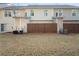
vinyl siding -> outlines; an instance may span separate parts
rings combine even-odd
[[[1,8],[0,13],[0,18],[3,17],[4,12]]]
[[[72,10],[75,10],[73,9],[61,9],[63,10],[63,14],[64,20],[79,20],[79,9],[75,9],[77,10],[77,12],[76,16],[72,16]],[[56,9],[54,9],[54,14],[55,16],[55,12],[58,10]]]
[[[54,14],[53,9],[26,9],[27,15],[28,16],[32,17],[31,20],[52,20],[53,12]],[[48,16],[44,16],[44,10],[48,10]],[[30,16],[30,11],[33,10],[34,10],[34,16]]]

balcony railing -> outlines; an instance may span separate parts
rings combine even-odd
[[[24,16],[25,19],[31,19],[31,17],[29,16]]]
[[[14,15],[11,17],[16,18],[20,18],[31,19],[31,17],[30,16],[18,15]]]
[[[63,16],[57,16],[59,17],[53,16],[52,19],[63,19]]]
[[[25,16],[18,14],[16,14],[11,17],[23,17]]]

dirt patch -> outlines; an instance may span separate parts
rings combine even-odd
[[[33,34],[29,33],[31,34],[16,35],[10,34],[0,34],[0,55],[8,55],[9,56],[10,55],[15,56],[13,55],[18,55],[22,56],[23,55],[27,55],[25,56],[29,55],[34,56],[32,55],[36,56],[39,55],[40,56],[44,56],[49,55],[47,56],[56,55],[75,55],[73,56],[78,55],[79,55],[79,34],[71,34],[67,35],[55,34],[49,34],[51,33],[47,34]]]

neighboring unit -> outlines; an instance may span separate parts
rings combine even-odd
[[[67,5],[29,5],[25,6],[10,6],[2,8],[0,8],[0,33],[11,32],[15,31],[16,30],[21,31],[19,30],[23,30],[23,32],[28,33],[57,33],[65,31],[63,30],[68,30],[69,33],[79,33],[79,7],[75,6]]]

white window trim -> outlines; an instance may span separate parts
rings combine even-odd
[[[30,10],[30,15],[31,17],[35,16],[34,10]],[[32,15],[33,12],[34,15]]]
[[[6,25],[8,24],[2,23],[0,23],[0,32],[6,32]],[[4,24],[4,31],[1,31],[1,24]]]
[[[25,16],[27,16],[27,12],[25,12]]]
[[[77,10],[75,9],[73,9],[71,15],[71,16],[75,17],[72,15],[75,11],[77,17]]]
[[[47,16],[48,16],[48,10],[44,10],[44,16]],[[47,14],[47,15],[46,15],[46,14]]]
[[[13,10],[13,15],[16,16],[17,12],[16,10]]]
[[[4,16],[4,17],[12,17],[10,16],[9,16],[10,14],[13,15],[11,14],[12,12],[8,10],[4,10]],[[6,13],[8,15],[6,16],[5,15]]]
[[[9,16],[5,16],[7,14],[7,10],[4,10],[4,15],[4,17],[8,17]]]
[[[55,12],[58,13],[58,16],[56,17],[62,17],[63,16],[63,9],[59,9]],[[62,15],[60,16],[59,13],[62,13]],[[62,12],[60,12],[60,11],[61,11]]]

